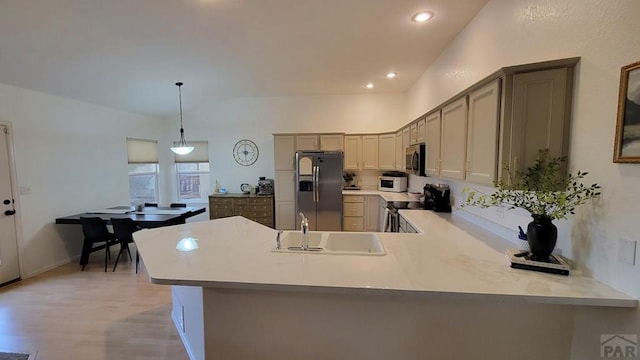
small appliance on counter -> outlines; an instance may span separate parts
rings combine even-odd
[[[385,172],[380,176],[378,178],[378,191],[399,192],[406,192],[408,180],[406,174],[401,172]]]
[[[274,193],[274,180],[272,179],[267,179],[264,177],[259,177],[258,186],[258,195],[273,195]]]
[[[432,210],[439,212],[451,212],[450,189],[448,185],[444,184],[426,184],[424,187],[424,194],[425,196],[424,201],[425,209]]]

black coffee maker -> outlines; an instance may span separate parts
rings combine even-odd
[[[450,189],[448,185],[444,184],[426,184],[424,187],[424,191],[425,199],[424,201],[425,209],[432,210],[439,212],[451,212]]]

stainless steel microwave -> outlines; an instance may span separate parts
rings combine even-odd
[[[405,169],[407,173],[419,176],[426,176],[425,172],[426,152],[426,147],[424,143],[408,146],[406,152],[406,156]]]

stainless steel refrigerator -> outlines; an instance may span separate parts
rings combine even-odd
[[[339,151],[297,151],[296,156],[296,227],[300,229],[301,218],[298,214],[302,211],[309,221],[309,230],[320,231],[342,231],[342,189],[343,153]]]

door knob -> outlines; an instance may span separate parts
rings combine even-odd
[[[14,210],[7,210],[3,213],[8,216],[13,215],[17,212]]]

